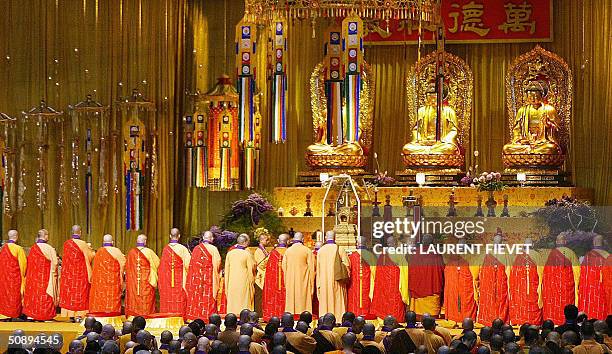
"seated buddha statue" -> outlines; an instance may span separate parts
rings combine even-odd
[[[335,155],[356,156],[360,156],[364,154],[363,149],[358,141],[354,142],[345,141],[336,145],[329,144],[327,138],[327,128],[322,124],[317,127],[317,138],[314,144],[309,145],[307,148],[307,154],[318,155]]]
[[[455,154],[459,152],[459,145],[457,140],[458,130],[458,120],[454,109],[447,105],[443,105],[440,126],[440,138],[436,140],[437,105],[437,96],[434,84],[428,87],[424,106],[418,109],[416,122],[412,128],[412,140],[403,146],[403,155],[416,154]]]
[[[557,138],[560,122],[556,108],[543,101],[544,91],[542,86],[534,82],[525,89],[527,104],[520,108],[517,113],[512,126],[512,134],[511,141],[503,147],[503,153],[508,155],[513,154],[529,154],[552,155],[560,155],[562,152]]]

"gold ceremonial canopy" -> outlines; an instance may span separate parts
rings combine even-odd
[[[436,0],[308,0],[245,0],[245,12],[248,16],[252,16],[259,22],[269,21],[278,16],[287,18],[308,19],[331,17],[343,17],[354,14],[365,20],[408,20],[434,22],[437,9]]]
[[[506,79],[506,100],[508,120],[509,143],[505,145],[502,159],[505,167],[510,170],[517,169],[555,169],[563,166],[569,145],[573,88],[572,73],[567,63],[559,56],[536,45],[534,49],[516,58],[509,69]],[[530,92],[537,92],[538,96],[536,106],[532,101]]]
[[[453,110],[457,120],[456,133],[456,142],[458,149],[458,153],[436,151],[434,147],[431,152],[403,153],[403,158],[405,166],[410,169],[431,168],[456,168],[463,171],[465,163],[465,152],[468,148],[471,118],[473,87],[473,75],[471,70],[464,60],[452,54],[444,52],[444,106]],[[434,52],[424,57],[411,68],[406,79],[406,90],[409,113],[408,126],[412,128],[416,126],[420,109],[426,106],[428,93],[435,87],[438,52]]]

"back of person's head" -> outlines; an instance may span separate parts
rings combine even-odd
[[[225,324],[226,329],[236,329],[237,325],[237,319],[236,315],[232,313],[228,313],[225,318],[224,324]]]
[[[329,326],[334,327],[336,323],[336,319],[334,314],[330,313],[328,313],[324,316],[323,320],[323,324]]]
[[[450,347],[444,345],[440,347],[439,347],[437,351],[437,354],[449,354],[450,352]]]
[[[132,319],[132,332],[136,332],[140,330],[144,330],[146,327],[146,321],[144,317],[140,316],[137,316]]]
[[[462,337],[462,343],[466,345],[470,350],[474,347],[477,342],[477,336],[475,332],[473,331],[468,331],[464,333]]]
[[[576,319],[576,323],[581,324],[589,319],[586,313],[584,312],[579,312],[577,317]]]
[[[299,321],[302,321],[310,325],[312,321],[312,314],[308,311],[304,311],[300,314],[299,319]]]
[[[247,335],[240,335],[238,339],[238,344],[237,342],[238,350],[241,352],[249,352],[249,350],[251,342],[251,337]]]
[[[222,321],[221,316],[218,314],[214,313],[210,315],[209,316],[208,322],[217,326],[217,328],[220,328]]]
[[[309,327],[307,323],[303,321],[298,321],[298,322],[295,327],[296,330],[302,333],[307,334],[309,329]]]
[[[342,317],[341,321],[343,325],[346,324],[352,324],[354,321],[356,316],[355,315],[353,312],[347,311],[342,316]]]
[[[363,327],[363,328],[362,332],[365,339],[366,336],[370,338],[370,340],[373,340],[375,335],[376,330],[374,324],[370,323],[366,323]]]
[[[247,323],[243,323],[240,327],[240,334],[243,335],[250,337],[253,335],[253,327],[251,324]]]
[[[354,346],[357,339],[356,335],[354,333],[348,332],[341,337],[344,349],[353,349]]]
[[[562,337],[562,342],[563,346],[570,345],[578,345],[580,341],[578,334],[576,332],[569,330],[563,332]]]
[[[536,344],[539,338],[539,334],[538,329],[537,327],[532,325],[533,326],[529,326],[525,332],[524,340],[526,344],[531,346]]]
[[[250,311],[249,314],[249,322],[252,323],[258,323],[259,321],[259,315],[258,313],[254,311]]]
[[[435,319],[431,317],[424,317],[422,321],[422,324],[425,330],[434,330],[436,326]]]
[[[564,307],[564,314],[566,321],[576,321],[579,312],[578,308],[574,305],[573,304],[569,304]]]
[[[104,354],[118,354],[120,353],[120,349],[116,342],[111,340],[107,340],[104,344],[101,349],[101,353]]]
[[[394,316],[390,315],[387,315],[383,320],[383,325],[391,329],[395,328],[397,324],[397,322]]]
[[[195,336],[200,336],[202,328],[201,328],[200,324],[194,321],[193,321],[187,325],[191,328],[192,332]]]
[[[492,321],[492,328],[493,332],[497,334],[501,334],[502,332],[502,328],[504,324],[504,322],[502,319],[498,318]]]
[[[168,353],[173,354],[178,353],[178,352],[181,348],[181,342],[177,340],[171,340],[168,344]]]
[[[581,327],[581,332],[583,340],[584,339],[592,339],[595,335],[595,331],[593,323],[588,321],[584,321]]]
[[[294,323],[294,318],[292,314],[287,312],[281,316],[281,322],[282,326],[287,328],[289,327],[293,327]]]
[[[481,341],[486,341],[486,342],[490,341],[492,333],[492,331],[491,327],[487,326],[483,327],[482,327],[480,331],[480,337]]]
[[[286,354],[286,349],[285,347],[281,345],[276,345],[278,346],[274,346],[271,352],[271,354]]]
[[[409,325],[415,325],[417,321],[417,316],[415,312],[409,310],[405,312],[404,322],[408,323],[406,324]]]
[[[511,343],[507,343],[504,347],[504,353],[507,354],[517,354],[520,350],[520,349],[519,345],[515,342],[509,342]]]
[[[173,338],[172,332],[169,331],[169,330],[165,330],[161,332],[160,337],[160,342],[163,344],[169,344],[169,343]]]
[[[278,324],[272,323],[268,323],[265,328],[264,331],[265,335],[269,338],[272,338],[273,335],[278,332],[279,327]]]
[[[498,334],[494,334],[491,336],[490,345],[490,346],[493,351],[498,351],[498,352],[502,350],[504,344],[502,336]]]
[[[102,332],[103,326],[101,322],[97,321],[95,321],[92,328],[93,331],[99,334]]]
[[[485,346],[480,346],[478,349],[477,354],[490,354],[490,350],[489,347]]]
[[[130,321],[126,321],[124,322],[123,323],[121,332],[123,336],[124,335],[127,334],[132,333],[133,325],[134,324]]]
[[[527,329],[531,324],[527,322],[527,323],[522,324],[519,328],[519,335],[520,337],[524,337],[525,332]],[[542,328],[544,328],[543,325]],[[554,324],[553,327],[554,329]]]
[[[239,319],[241,323],[245,323],[248,322],[249,315],[250,311],[249,309],[243,309],[239,314]]]
[[[268,323],[273,324],[274,324],[278,327],[280,327],[281,323],[279,318],[275,316],[272,316],[268,321]]]
[[[182,339],[186,333],[192,333],[192,331],[191,327],[187,326],[188,325],[184,325],[179,328],[179,332],[178,333],[179,339]]]
[[[351,331],[356,334],[362,333],[361,332],[366,322],[365,318],[361,316],[357,316],[353,322],[352,329]]]
[[[507,329],[509,330],[504,330],[502,333],[502,338],[503,336],[504,343],[508,343],[516,341],[515,340],[515,334],[513,330],[511,329]]]
[[[287,342],[287,340],[286,335],[282,332],[278,332],[274,334],[272,338],[272,344],[275,346],[280,345],[285,346]]]

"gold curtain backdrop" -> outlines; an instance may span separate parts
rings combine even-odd
[[[119,97],[118,82],[122,82],[125,96],[138,85],[157,106],[159,142],[159,197],[154,200],[147,195],[145,209],[145,229],[154,250],[160,251],[171,226],[181,227],[184,235],[192,235],[218,222],[221,213],[235,200],[247,192],[211,192],[184,187],[182,167],[182,114],[191,108],[183,91],[208,91],[223,72],[235,77],[234,28],[242,16],[244,7],[242,0],[56,0],[6,0],[0,3],[4,15],[0,21],[4,35],[0,36],[0,111],[15,116],[35,105],[44,97],[52,107],[66,111],[67,105],[82,100],[86,94],[96,88],[97,100],[109,105]],[[558,54],[568,62],[574,74],[574,95],[570,154],[567,165],[575,185],[594,189],[597,205],[612,205],[612,188],[609,184],[612,167],[612,27],[612,0],[555,0],[554,5],[554,40],[541,46]],[[314,32],[310,21],[291,21],[289,28],[287,120],[288,141],[284,144],[270,144],[266,96],[263,100],[264,132],[259,178],[261,190],[269,192],[275,187],[295,185],[298,171],[305,170],[304,150],[313,141],[309,88],[310,72],[322,58],[324,20],[317,20]],[[473,70],[475,86],[470,147],[467,164],[471,164],[474,150],[478,150],[480,170],[502,170],[501,149],[507,137],[504,81],[507,69],[515,57],[533,48],[535,43],[447,45],[447,50],[465,59]],[[402,146],[409,138],[404,80],[409,67],[417,60],[417,46],[366,46],[366,61],[373,67],[376,83],[373,151],[378,153],[381,169],[393,174],[402,168],[400,154]],[[4,217],[3,234],[10,226],[19,229],[25,243],[33,242],[36,230],[43,226],[51,230],[51,243],[58,247],[68,236],[71,223],[85,224],[83,208],[67,205],[62,208],[57,207],[57,166],[50,163],[49,209],[42,216],[35,202],[36,136],[32,130],[26,132],[28,173],[25,209],[12,218]],[[94,204],[92,230],[89,240],[98,248],[104,233],[115,234],[120,247],[126,250],[133,245],[137,233],[125,231],[122,204],[109,199],[107,206]],[[259,30],[259,66],[257,81],[261,90],[266,93],[263,45],[266,39]],[[434,50],[432,44],[422,47],[422,56]]]

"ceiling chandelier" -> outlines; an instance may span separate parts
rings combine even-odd
[[[245,14],[256,22],[263,23],[271,21],[275,18],[300,19],[307,19],[345,17],[351,14],[355,14],[365,20],[406,20],[430,22],[435,22],[439,7],[438,0],[245,0]]]

